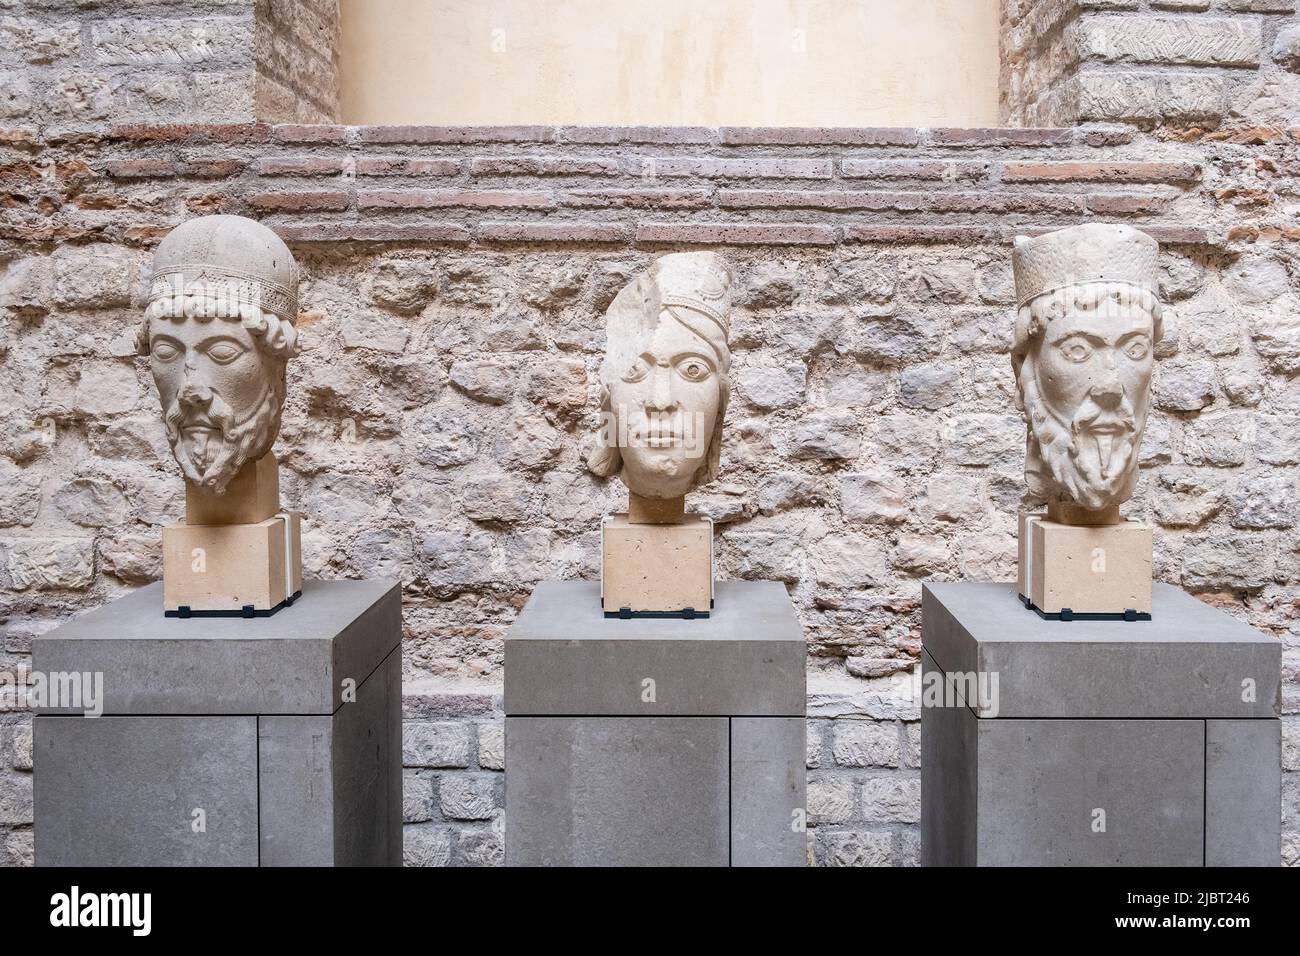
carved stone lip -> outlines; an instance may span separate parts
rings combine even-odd
[[[1081,426],[1082,431],[1092,434],[1101,434],[1120,435],[1125,434],[1131,431],[1131,426],[1120,422],[1101,422],[1088,424]]]

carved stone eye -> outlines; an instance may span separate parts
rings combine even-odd
[[[152,344],[151,351],[151,356],[161,362],[168,362],[173,360],[180,355],[180,351],[173,343],[161,339],[156,341]]]
[[[1088,345],[1081,341],[1076,340],[1065,343],[1061,347],[1061,352],[1069,361],[1079,363],[1087,361],[1092,355],[1093,351]]]
[[[627,372],[623,376],[623,381],[629,383],[634,383],[643,379],[649,371],[649,365],[642,359],[638,358]]]
[[[210,346],[206,351],[209,358],[220,365],[227,365],[233,362],[243,355],[245,350],[236,343],[229,341],[220,341]]]
[[[692,382],[702,382],[710,376],[710,369],[706,364],[698,359],[687,359],[678,365],[678,372],[686,380]]]
[[[1149,352],[1149,344],[1145,338],[1139,338],[1131,341],[1123,348],[1129,358],[1135,361],[1139,361],[1146,358]]]

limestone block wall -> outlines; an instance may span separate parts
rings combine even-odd
[[[337,58],[338,17],[337,0],[3,0],[0,4],[0,124],[34,126],[185,118],[189,121],[287,121],[328,122],[338,119]]]
[[[1124,121],[1149,126],[1161,124],[1216,126],[1227,121],[1289,126],[1300,118],[1300,30],[1294,0],[1003,0],[1000,92],[1002,119],[1009,124],[1030,126],[1095,121]]]
[[[285,498],[303,510],[306,571],[320,577],[389,575],[404,582],[408,855],[411,862],[499,862],[501,638],[538,579],[596,575],[599,518],[621,504],[617,485],[600,485],[582,467],[582,448],[593,422],[604,308],[629,276],[667,250],[715,246],[738,270],[734,383],[721,480],[691,499],[716,520],[721,574],[786,581],[810,643],[810,846],[818,863],[914,863],[918,836],[917,718],[909,687],[920,645],[919,596],[923,580],[1010,578],[1022,489],[1023,427],[1012,404],[1010,237],[1092,219],[1128,221],[1159,237],[1171,336],[1160,352],[1139,492],[1126,512],[1156,524],[1156,574],[1279,638],[1285,667],[1284,860],[1300,862],[1300,537],[1296,483],[1300,452],[1300,260],[1296,245],[1300,130],[1258,128],[1148,133],[1126,126],[998,130],[403,127],[121,124],[108,128],[0,129],[0,389],[0,596],[0,671],[25,668],[33,636],[158,576],[160,526],[182,517],[183,489],[165,442],[148,370],[132,353],[141,280],[153,243],[185,217],[218,210],[257,216],[287,237],[303,267],[303,355],[293,362],[280,454]],[[0,697],[0,856],[21,863],[31,854],[30,720]]]

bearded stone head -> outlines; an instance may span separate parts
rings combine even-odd
[[[286,361],[297,353],[298,268],[288,248],[272,230],[252,220],[230,214],[196,218],[175,228],[162,240],[155,253],[147,307],[137,342],[139,354],[148,356],[172,451],[187,481],[209,493],[222,494],[240,468],[268,454],[278,433],[285,394]]]
[[[1132,496],[1136,480],[1140,445],[1147,418],[1154,349],[1163,334],[1162,308],[1157,296],[1158,244],[1136,229],[1121,225],[1087,224],[1015,241],[1013,264],[1019,304],[1012,357],[1020,403],[1027,426],[1025,478],[1032,492],[1047,501],[1092,512],[1110,511]]]
[[[600,370],[602,426],[587,465],[602,478],[618,475],[633,494],[652,499],[673,499],[715,478],[719,469],[723,421],[729,399],[730,350],[728,345],[731,271],[719,255],[703,252],[664,255],[619,293],[607,311],[606,357]]]

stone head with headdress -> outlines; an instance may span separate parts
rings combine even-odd
[[[1013,260],[1018,303],[1012,358],[1020,403],[1027,424],[1026,479],[1031,491],[1042,499],[1096,512],[1110,509],[1133,496],[1140,446],[1148,412],[1154,348],[1163,335],[1162,307],[1158,297],[1158,244],[1146,234],[1123,225],[1087,224],[1015,241]]]
[[[730,270],[721,256],[707,252],[673,254],[661,257],[620,292],[608,309],[606,355],[600,371],[602,425],[588,464],[592,471],[603,477],[618,475],[632,492],[648,499],[676,498],[716,477],[719,469],[723,420],[729,399]]]
[[[289,249],[273,231],[257,222],[236,215],[212,215],[191,220],[170,231],[155,252],[145,315],[138,337],[138,353],[149,358],[172,450],[187,480],[205,491],[220,494],[243,465],[267,455],[278,433],[285,394],[286,361],[297,353],[298,269]]]

